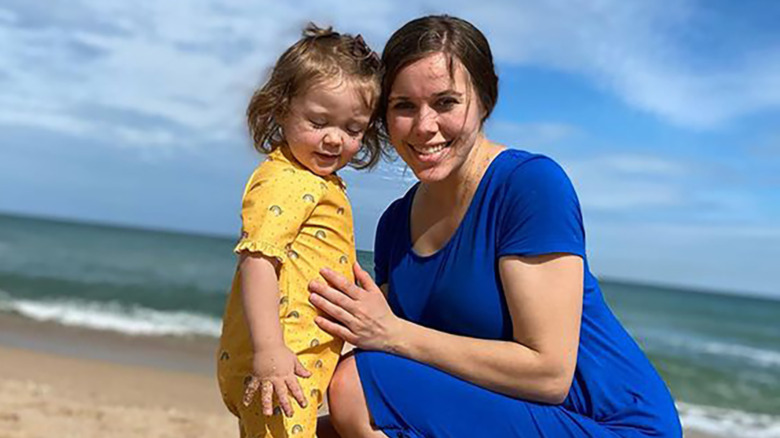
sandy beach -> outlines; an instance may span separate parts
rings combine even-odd
[[[215,340],[195,339],[184,342],[170,338],[136,338],[108,333],[66,328],[50,324],[37,324],[19,318],[3,316],[0,320],[0,425],[0,438],[67,437],[80,438],[103,437],[210,437],[237,436],[236,421],[223,407],[212,371],[211,356]]]
[[[31,438],[56,436],[61,438],[128,437],[238,437],[235,419],[223,407],[216,384],[212,356],[217,341],[211,338],[137,337],[65,327],[56,324],[38,323],[15,316],[1,315],[0,323],[0,438]],[[700,433],[688,432],[685,436],[693,438],[708,438]]]

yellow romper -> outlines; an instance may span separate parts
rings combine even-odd
[[[270,418],[262,415],[259,392],[248,408],[242,402],[245,384],[251,372],[253,350],[244,316],[238,268],[235,273],[223,320],[223,327],[217,359],[218,381],[225,404],[239,419],[241,437],[315,437],[316,416],[340,355],[343,342],[321,330],[313,321],[318,312],[310,303],[307,286],[312,279],[321,278],[318,271],[326,266],[354,281],[352,267],[356,260],[352,213],[343,182],[337,175],[320,177],[299,164],[284,146],[269,154],[267,160],[258,166],[245,187],[242,203],[242,234],[234,252],[251,251],[277,258],[281,263],[279,278],[279,315],[285,343],[312,374],[309,379],[298,379],[310,405],[303,409],[291,398],[295,413],[292,418],[284,417],[275,399],[274,413]]]

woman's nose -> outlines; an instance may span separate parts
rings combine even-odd
[[[419,134],[435,134],[438,130],[438,123],[437,116],[436,112],[430,108],[422,107],[418,113],[416,119],[416,129]]]

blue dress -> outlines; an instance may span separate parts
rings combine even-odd
[[[410,235],[410,210],[416,186],[390,206],[380,219],[375,240],[375,271],[377,284],[389,284],[388,301],[397,316],[436,330],[483,339],[512,340],[512,323],[497,269],[499,257],[510,255],[531,256],[552,253],[571,253],[585,259],[582,319],[577,365],[570,391],[562,405],[551,405],[514,398],[493,392],[422,363],[378,351],[356,351],[356,363],[373,424],[390,437],[680,437],[682,433],[674,402],[666,386],[643,353],[607,307],[595,277],[590,273],[585,252],[585,238],[578,198],[564,171],[549,158],[516,150],[504,150],[489,166],[458,229],[443,248],[431,256],[419,256],[413,251]]]

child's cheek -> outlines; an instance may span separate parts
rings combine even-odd
[[[318,132],[314,131],[307,131],[303,137],[305,140],[306,144],[311,146],[312,147],[313,147],[320,144],[322,139],[322,134]]]
[[[357,138],[353,139],[351,138],[347,144],[347,147],[345,155],[347,155],[347,161],[351,160],[358,151],[359,151],[361,138]]]

